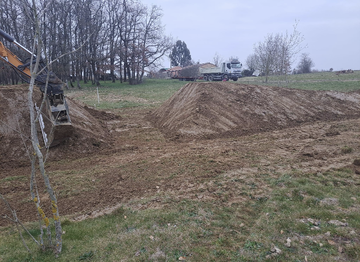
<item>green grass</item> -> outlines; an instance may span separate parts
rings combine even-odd
[[[299,89],[312,90],[334,90],[338,91],[347,92],[356,90],[360,90],[360,70],[357,70],[353,73],[336,75],[335,72],[322,72],[306,74],[288,75],[285,79],[285,76],[270,76],[267,83],[265,83],[265,77],[248,77],[240,78],[237,82],[241,83],[272,86],[287,87]]]
[[[340,254],[339,247],[344,249],[342,256],[349,261],[357,261],[360,257],[359,241],[356,234],[351,233],[360,231],[360,215],[359,208],[353,208],[360,205],[360,193],[357,186],[360,182],[360,177],[349,170],[339,170],[325,173],[303,174],[298,172],[281,175],[277,177],[263,176],[271,191],[268,198],[250,198],[248,201],[227,206],[221,201],[179,200],[164,196],[165,208],[138,210],[128,207],[121,207],[108,216],[77,222],[63,221],[63,244],[63,252],[56,261],[177,261],[181,255],[191,261],[267,261],[272,253],[270,248],[274,245],[283,251],[275,257],[276,261],[303,261],[305,254],[311,254],[312,261],[330,261]],[[18,235],[13,228],[1,228],[0,247],[1,261],[53,261],[54,255],[50,252],[41,252],[31,243],[32,254],[27,254],[20,241]],[[331,219],[349,223],[347,227],[336,226],[328,223]],[[340,201],[335,205],[322,204],[327,198],[336,198]],[[312,219],[320,222],[317,226],[301,219]],[[38,231],[35,223],[29,225],[31,232]],[[285,246],[287,237],[292,240],[290,247]],[[247,194],[252,189],[244,187],[243,191]],[[133,207],[141,202],[133,201]],[[151,200],[142,199],[142,203]],[[31,241],[26,237],[27,243]]]
[[[64,233],[63,238],[64,243],[62,255],[56,261],[75,261],[88,259],[92,261],[177,261],[180,256],[187,257],[193,257],[194,261],[210,261],[214,259],[227,259],[235,256],[240,243],[245,241],[246,231],[240,228],[236,218],[241,211],[238,207],[221,208],[210,203],[187,200],[180,201],[168,200],[171,207],[159,210],[153,209],[138,211],[127,208],[120,208],[112,214],[96,219],[92,219],[80,222],[74,222],[64,221],[63,226]],[[15,231],[11,231],[3,229],[1,233],[7,236],[6,244],[1,240],[0,255],[4,261],[53,261],[54,257],[51,253],[44,253],[37,251],[30,256],[22,246]],[[35,245],[30,248],[37,250]],[[29,226],[35,228],[36,224]],[[11,254],[9,250],[15,250]],[[253,212],[252,217],[257,213]]]
[[[74,97],[90,106],[94,106],[100,109],[117,109],[135,107],[152,107],[157,106],[165,101],[173,95],[178,90],[186,83],[176,80],[146,79],[142,85],[134,85],[132,86],[127,83],[121,83],[118,81],[114,83],[107,81],[101,82],[101,87],[94,87],[89,84],[82,84],[82,89],[81,90],[73,88],[65,91],[67,96]]]

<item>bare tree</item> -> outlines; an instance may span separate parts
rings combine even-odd
[[[297,29],[298,22],[295,22],[295,25],[293,27],[293,31],[290,35],[287,31],[285,34],[270,34],[266,37],[264,41],[257,44],[254,48],[255,54],[258,58],[258,68],[266,77],[266,83],[268,80],[268,76],[271,74],[286,75],[290,72],[291,66],[294,61],[296,56],[304,47],[302,44],[304,40],[303,36]]]
[[[220,66],[223,61],[223,60],[217,52],[216,52],[213,58],[214,65],[218,67]]]
[[[259,58],[256,54],[252,54],[248,56],[245,62],[248,68],[251,72],[252,74],[259,66]]]
[[[62,231],[56,195],[51,186],[49,178],[46,173],[45,168],[45,163],[43,154],[40,149],[39,139],[37,133],[36,124],[38,121],[38,116],[35,114],[33,96],[33,91],[36,78],[41,72],[39,69],[40,58],[43,51],[43,46],[40,33],[39,17],[37,12],[37,8],[35,0],[32,0],[32,8],[35,28],[34,49],[37,52],[35,65],[32,60],[30,66],[31,76],[28,97],[28,106],[30,114],[31,141],[34,155],[38,161],[38,167],[44,182],[51,201],[53,218],[55,227],[55,252],[57,256],[62,250]],[[49,226],[49,220],[40,206],[40,200],[36,188],[32,188],[31,194],[34,202],[36,204],[38,212],[44,222],[47,229],[50,245],[51,243],[51,232]],[[31,184],[34,183],[35,176],[34,172],[35,166],[35,158],[33,158],[32,165],[32,176]],[[35,58],[32,55],[31,60]],[[49,80],[49,75],[47,80]]]
[[[161,24],[162,10],[157,5],[153,5],[150,9],[146,8],[146,12],[142,22],[143,26],[140,37],[141,41],[140,43],[141,56],[139,57],[137,75],[137,83],[141,83],[143,78],[146,67],[153,66],[159,66],[159,61],[165,54],[169,52],[173,45],[171,38],[163,35],[164,28]]]
[[[276,70],[276,61],[277,61],[279,41],[280,39],[279,35],[275,36],[271,34],[272,35],[268,35],[265,39],[264,42],[260,42],[255,48],[255,53],[259,60],[259,64],[258,65],[259,69],[266,77],[266,83],[268,80],[268,76],[273,72]]]
[[[147,7],[137,0],[111,0],[107,1],[97,0],[64,0],[52,1],[37,0],[36,4],[37,11],[42,12],[40,31],[44,46],[43,54],[47,55],[50,60],[54,60],[61,54],[82,46],[81,51],[58,59],[52,66],[55,73],[63,79],[98,82],[99,76],[108,70],[114,76],[115,67],[120,68],[121,76],[121,81],[129,79],[131,84],[141,83],[145,68],[154,64],[160,64],[161,58],[169,52],[169,46],[173,42],[171,38],[164,35],[164,29],[161,24],[162,10],[157,6]],[[2,0],[0,7],[0,20],[2,29],[8,32],[27,47],[32,45],[31,40],[35,26],[28,12],[31,6],[32,0]],[[18,79],[15,74],[5,71],[0,72],[3,77],[0,81],[7,83],[16,83]],[[90,38],[89,42],[85,41]]]
[[[119,49],[120,43],[120,37],[118,28],[121,21],[119,18],[119,14],[121,14],[121,0],[110,0],[105,3],[104,7],[107,20],[107,27],[106,31],[108,31],[107,37],[108,41],[107,45],[108,47],[108,55],[110,64],[108,68],[109,68],[111,77],[113,82],[115,82],[115,65],[116,57],[119,52],[120,48]]]

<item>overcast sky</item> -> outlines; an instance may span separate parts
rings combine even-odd
[[[213,62],[213,58],[216,52],[225,60],[232,56],[238,57],[244,65],[247,57],[254,52],[254,44],[262,42],[269,33],[291,33],[296,20],[298,21],[298,29],[303,35],[305,39],[303,43],[308,46],[301,53],[308,53],[316,66],[312,69],[325,70],[332,68],[336,70],[354,69],[360,71],[360,0],[304,0],[300,1],[290,0],[245,0],[140,0],[147,6],[156,5],[161,7],[163,11],[162,23],[165,27],[165,32],[176,40],[181,40],[186,43],[191,53],[192,59],[196,62]],[[170,67],[167,59],[163,66]],[[297,61],[293,66],[297,66]]]

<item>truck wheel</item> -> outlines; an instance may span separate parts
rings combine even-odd
[[[228,75],[225,74],[223,77],[223,81],[228,81],[229,80]]]
[[[208,79],[209,81],[213,81],[213,76],[209,76]]]
[[[233,81],[237,81],[238,79],[239,78],[235,77],[234,76]]]
[[[204,76],[203,79],[204,81],[208,81],[207,76]]]

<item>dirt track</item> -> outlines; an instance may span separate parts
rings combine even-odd
[[[130,205],[140,209],[166,205],[164,198],[184,199],[189,198],[204,201],[225,201],[224,205],[247,199],[231,181],[232,177],[241,177],[250,182],[255,179],[253,175],[265,170],[275,176],[296,169],[305,172],[319,172],[343,167],[358,168],[351,164],[358,157],[360,126],[360,94],[354,93],[307,91],[223,83],[191,83],[184,87],[153,113],[143,109],[129,109],[118,112],[106,113],[87,108],[69,98],[71,115],[75,130],[74,135],[64,144],[52,149],[46,168],[57,194],[61,215],[72,215],[73,219],[95,216],[99,210],[119,204]],[[21,220],[34,220],[36,216],[35,209],[30,202],[28,179],[30,168],[21,140],[14,130],[24,130],[25,137],[28,124],[26,106],[19,108],[14,105],[26,104],[26,90],[22,87],[1,88],[0,97],[0,144],[0,191],[16,209]],[[227,192],[226,201],[216,193],[217,187],[214,182],[220,178]],[[267,189],[265,185],[254,190],[254,196],[266,195]],[[48,206],[46,194],[41,194],[43,204]],[[2,214],[5,208],[1,202],[0,209]],[[0,220],[0,225],[6,225],[6,220]],[[351,148],[352,152],[346,152],[343,148]],[[261,185],[263,181],[255,181]]]

